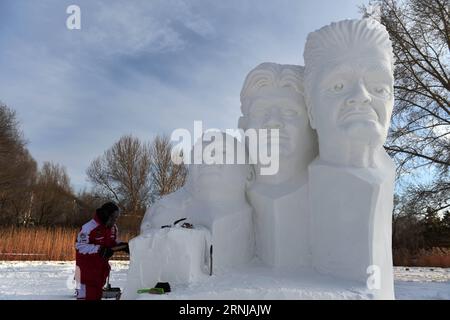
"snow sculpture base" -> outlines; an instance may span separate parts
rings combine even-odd
[[[364,285],[371,282],[374,297],[380,299],[394,299],[392,254],[391,249],[391,224],[394,180],[395,176],[394,167],[391,159],[383,152],[381,164],[378,168],[357,168],[330,166],[317,160],[309,166],[310,181],[311,213],[311,239],[313,259],[313,266],[320,272],[332,275],[339,278],[357,281]]]
[[[295,186],[287,191],[279,186],[271,186],[255,183],[247,192],[249,200],[255,209],[256,252],[263,262],[272,267],[293,267],[306,266],[310,265],[311,256],[309,250],[309,208],[307,186],[306,178],[301,184]]]
[[[247,266],[233,269],[226,273],[206,277],[203,281],[186,285],[174,285],[170,293],[163,295],[139,294],[137,300],[195,300],[199,299],[220,300],[279,300],[283,299],[302,300],[363,300],[373,299],[372,293],[368,290],[366,286],[354,281],[340,280],[326,275],[322,275],[307,268],[283,269],[285,268],[275,269],[268,266],[256,259]]]
[[[123,299],[135,299],[137,296],[137,290],[143,288],[151,288],[155,286],[157,282],[168,282],[172,285],[194,282],[207,275],[207,265],[208,259],[205,255],[209,234],[208,230],[200,229],[172,228],[166,228],[162,229],[154,229],[133,239],[129,242],[130,248],[130,264],[127,277],[127,284],[124,290]]]

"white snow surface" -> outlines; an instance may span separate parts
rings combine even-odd
[[[321,292],[309,285],[314,282],[314,274],[309,278],[305,273],[302,281],[296,280],[287,272],[282,276],[275,279],[270,277],[270,272],[262,268],[253,267],[254,275],[250,280],[245,270],[233,273],[232,277],[221,275],[212,276],[210,280],[185,286],[172,286],[172,292],[164,295],[141,294],[139,299],[204,299],[206,295],[208,299],[228,299],[232,300],[259,299],[294,299],[301,285],[303,298],[310,292],[310,298],[318,299],[341,298],[347,298],[343,296],[337,297],[335,291],[332,295],[326,291],[339,284],[334,281],[321,288]],[[74,265],[74,261],[50,262],[44,261],[28,262],[0,261],[0,300],[61,300],[74,299]],[[441,299],[450,300],[450,268],[395,267],[395,294],[397,299]],[[123,288],[126,282],[128,266],[128,261],[112,261],[111,285]],[[358,298],[354,296],[349,298]]]

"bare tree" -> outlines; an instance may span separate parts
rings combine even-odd
[[[128,135],[123,137],[104,153],[104,154],[93,161],[87,171],[88,178],[94,185],[96,191],[104,198],[108,198],[117,202],[122,209],[128,214],[133,214],[142,215],[145,211],[150,199],[150,186],[149,182],[151,158],[149,147],[141,143],[138,138]]]
[[[34,224],[46,225],[61,224],[70,224],[77,212],[78,203],[70,186],[70,180],[64,167],[46,161],[38,172],[37,164],[28,151],[24,140],[14,111],[4,105],[0,105],[0,223],[5,224],[27,225]]]
[[[15,112],[11,109],[0,103],[0,213],[0,222],[10,224],[22,223],[30,213],[31,189],[35,179],[36,171],[36,163],[25,147],[25,143],[21,134]]]
[[[166,134],[155,138],[151,145],[152,165],[151,175],[153,200],[167,194],[172,193],[184,185],[187,173],[187,167],[183,164],[175,164],[172,160],[172,156],[173,152],[179,152],[174,150],[170,139]],[[178,155],[182,158],[182,154]]]
[[[76,209],[76,200],[70,185],[70,180],[65,168],[57,164],[49,162],[45,162],[38,173],[36,183],[33,189],[33,198],[32,202],[33,212],[32,218],[35,223],[40,225],[45,224],[66,224],[70,219]]]
[[[76,226],[81,226],[94,215],[96,209],[100,207],[104,203],[109,200],[103,198],[96,194],[88,191],[85,189],[78,192],[76,196],[76,205],[77,209],[74,213],[71,220],[70,219],[70,224]]]
[[[93,184],[97,199],[108,199],[116,201],[127,214],[142,215],[154,200],[164,195],[175,191],[184,184],[187,170],[183,164],[179,165],[172,162],[172,144],[168,136],[157,136],[150,145],[141,143],[139,139],[128,135],[124,136],[102,155],[93,161],[87,171],[88,178]]]
[[[386,27],[392,41],[395,58],[395,103],[391,127],[385,148],[396,161],[399,176],[409,173],[421,176],[414,186],[406,179],[405,197],[399,203],[404,208],[403,212],[409,212],[413,209],[420,214],[424,214],[426,210],[442,210],[450,206],[450,178],[449,174],[450,158],[450,74],[449,66],[450,60],[450,10],[447,0],[373,0],[368,7],[362,7],[365,16],[371,16],[377,19]],[[419,203],[414,204],[414,199],[420,199]]]
[[[18,127],[18,123],[15,112],[0,102],[0,157],[3,157],[11,152],[14,148],[23,147],[24,143],[20,132]]]
[[[37,170],[37,164],[26,149],[24,149],[17,155],[15,164],[11,171],[15,178],[15,183],[9,188],[7,188],[7,192],[10,204],[9,209],[10,214],[12,214],[14,218],[14,223],[23,225],[27,225],[32,219],[32,211],[33,189],[36,182]]]
[[[28,153],[24,148],[24,142],[21,134],[19,130],[15,112],[6,106],[1,104],[0,105],[0,188],[11,188],[20,180],[17,175],[20,171],[20,166],[24,163],[24,159]]]

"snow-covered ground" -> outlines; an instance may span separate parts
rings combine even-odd
[[[74,299],[73,291],[74,262],[4,262],[0,261],[0,299]],[[397,299],[443,299],[450,300],[450,269],[439,268],[395,267],[395,290]],[[128,269],[128,262],[112,262],[111,284],[114,286],[124,287],[126,279],[126,273]],[[187,295],[189,291],[185,287],[184,291]],[[268,297],[274,299],[277,297]]]

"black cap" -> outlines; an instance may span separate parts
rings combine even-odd
[[[96,213],[101,222],[104,224],[108,221],[109,217],[117,211],[119,211],[119,209],[117,205],[115,203],[111,202],[106,202],[108,203],[103,204],[100,208],[96,209]]]

